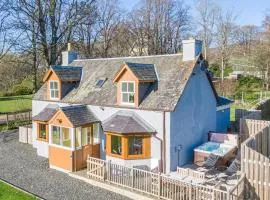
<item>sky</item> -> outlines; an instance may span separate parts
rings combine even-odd
[[[214,0],[224,9],[231,10],[235,13],[237,13],[237,18],[236,20],[238,24],[243,25],[247,25],[252,24],[260,26],[263,20],[265,14],[267,10],[267,7],[270,11],[270,0]],[[139,3],[140,0],[120,0],[122,7],[128,11],[132,9],[132,7]],[[192,15],[196,15],[196,10],[195,12],[194,6],[197,0],[185,0],[185,3],[189,5],[190,6]]]

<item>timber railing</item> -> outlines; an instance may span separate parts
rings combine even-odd
[[[170,200],[186,200],[190,199],[210,200],[208,199],[217,200],[232,200],[237,199],[241,191],[238,187],[236,189],[228,191],[221,190],[216,188],[197,184],[191,183],[176,179],[174,179],[164,174],[159,173],[155,173],[148,171],[131,167],[129,167],[113,163],[110,161],[106,161],[92,157],[88,157],[87,162],[87,174],[89,178],[92,178],[129,189],[140,192],[147,195],[150,195],[156,198]],[[241,181],[239,184],[242,183],[242,178]]]

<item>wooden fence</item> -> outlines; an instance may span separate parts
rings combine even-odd
[[[230,191],[219,190],[215,188],[202,185],[185,182],[181,180],[174,179],[165,175],[165,174],[151,172],[135,168],[129,167],[124,166],[92,157],[88,157],[87,162],[87,174],[89,178],[93,178],[98,180],[103,181],[126,188],[156,197],[157,198],[169,200],[190,200],[194,199],[199,200],[231,200],[238,199],[240,193],[242,193],[238,187]]]
[[[0,125],[6,124],[8,126],[10,123],[18,121],[28,121],[26,122],[31,123],[32,117],[32,111],[30,110],[27,111],[19,112],[6,113],[0,114]]]
[[[258,132],[262,130],[266,127],[270,125],[270,121],[257,120],[251,119],[246,119],[244,118],[240,120],[240,124],[239,139],[241,143],[243,142],[250,137],[252,137],[258,133]]]
[[[250,186],[249,193],[251,199],[255,199],[268,200],[270,199],[270,162],[269,158],[270,152],[270,130],[269,126],[270,122],[268,121],[252,120],[253,121],[247,120],[247,129],[249,132],[250,137],[245,141],[241,145],[241,171],[245,174]]]

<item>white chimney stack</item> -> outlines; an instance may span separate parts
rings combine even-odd
[[[62,66],[67,66],[75,60],[76,60],[78,56],[77,52],[71,50],[71,45],[72,44],[68,43],[68,50],[63,52],[62,53]]]
[[[202,51],[202,41],[194,39],[190,39],[188,40],[184,40],[182,41],[183,45],[183,61],[190,61],[195,60],[195,59]]]

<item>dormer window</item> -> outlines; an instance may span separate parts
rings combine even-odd
[[[50,81],[50,99],[59,99],[59,85],[58,81]]]
[[[135,86],[135,82],[132,82],[125,81],[121,82],[121,99],[123,104],[129,104],[133,105],[134,103]]]
[[[130,106],[139,107],[140,104],[145,96],[149,91],[150,87],[153,83],[157,81],[157,73],[153,64],[137,63],[135,63],[125,62],[120,68],[115,75],[113,79],[113,83],[116,83],[117,87],[117,105],[122,106]]]

